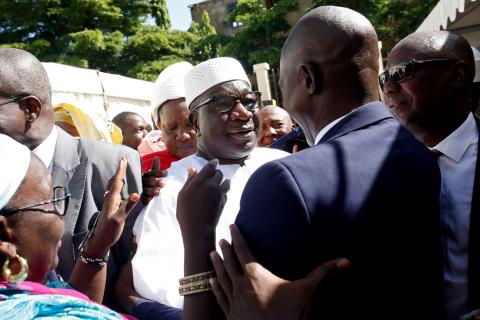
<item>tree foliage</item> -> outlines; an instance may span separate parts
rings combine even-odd
[[[297,9],[297,0],[280,0],[274,5],[267,9],[262,0],[239,0],[236,9],[229,17],[230,22],[237,21],[244,25],[233,38],[228,41],[221,51],[223,55],[233,56],[241,61],[246,69],[250,71],[253,64],[261,62],[266,62],[275,67],[279,65],[280,52],[289,30],[290,26],[286,19],[287,14]]]
[[[58,62],[86,68],[93,68],[108,72],[118,73],[142,79],[154,80],[160,71],[170,64],[182,60],[197,62],[217,55],[218,48],[216,34],[206,13],[200,24],[195,24],[190,32],[170,30],[170,21],[165,0],[0,0],[0,46],[21,48],[34,54],[42,61]]]
[[[228,21],[243,24],[234,37],[220,36],[211,24],[208,14],[203,13],[201,23],[193,23],[188,31],[170,30],[170,21],[165,0],[0,0],[0,46],[22,48],[36,55],[40,60],[56,62],[121,74],[147,80],[154,80],[160,71],[172,63],[183,60],[195,63],[218,56],[232,56],[240,60],[249,73],[253,64],[267,62],[274,68],[278,67],[281,49],[291,27],[287,20],[287,14],[298,9],[297,0],[239,0]],[[383,42],[384,56],[397,41],[415,29],[433,7],[438,0],[313,0],[311,8],[324,4],[347,6],[360,12],[371,20]]]
[[[309,9],[322,5],[335,5],[347,7],[355,10],[366,16],[373,24],[377,32],[379,40],[382,41],[384,58],[397,42],[409,34],[415,31],[416,29],[434,7],[438,0],[361,0],[315,0]]]

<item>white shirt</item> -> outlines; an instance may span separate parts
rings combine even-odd
[[[35,148],[32,152],[39,157],[49,170],[51,174],[52,171],[52,166],[55,149],[58,134],[57,129],[54,125],[52,130],[45,140],[41,144]]]
[[[184,251],[181,231],[176,216],[177,195],[188,177],[188,168],[192,167],[199,171],[208,161],[196,155],[192,155],[173,163],[165,180],[166,184],[158,196],[154,198],[138,217],[133,230],[138,244],[137,251],[132,261],[132,266],[134,285],[137,292],[144,297],[167,305],[179,308],[183,308],[183,298],[179,294],[178,289],[179,285],[178,280],[184,276]],[[228,165],[220,165],[216,168],[222,171],[225,179],[231,179],[230,188],[225,206],[216,229],[216,236],[218,240],[223,239],[230,241],[229,225],[234,222],[240,208],[240,199],[246,183],[255,170],[268,161],[284,157],[289,154],[279,150],[264,148],[255,148],[242,166],[236,164]]]
[[[349,113],[345,115],[339,118],[338,118],[331,122],[323,128],[320,131],[317,135],[315,139],[315,145],[319,143],[319,142],[323,137],[330,129],[344,118],[351,113]]]
[[[478,148],[478,132],[474,116],[470,113],[465,122],[446,138],[433,148],[443,152],[438,161],[441,173],[441,192],[440,201],[442,217],[443,237],[443,250],[445,255],[444,266],[444,291],[446,315],[446,320],[457,320],[467,312],[467,286],[469,227],[474,180]]]

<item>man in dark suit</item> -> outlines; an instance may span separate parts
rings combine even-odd
[[[291,280],[305,277],[315,267],[332,258],[347,257],[352,266],[338,278],[334,277],[325,282],[312,303],[315,309],[312,318],[319,319],[438,319],[441,311],[441,278],[440,225],[438,199],[440,177],[433,155],[394,119],[382,103],[378,101],[378,48],[376,34],[370,22],[359,14],[346,8],[332,7],[320,7],[306,14],[292,30],[282,50],[280,83],[284,97],[285,108],[304,130],[307,140],[312,147],[293,156],[268,163],[252,175],[244,191],[239,214],[236,223],[259,262],[276,275]]]
[[[49,79],[41,63],[31,54],[20,49],[2,48],[0,52],[0,95],[3,103],[0,109],[0,132],[9,136],[28,147],[41,158],[52,174],[54,185],[67,187],[71,195],[67,213],[64,218],[65,228],[59,255],[58,273],[64,278],[68,280],[76,259],[79,254],[78,246],[87,234],[87,226],[92,215],[101,209],[108,181],[114,175],[118,162],[123,154],[128,158],[128,164],[125,185],[122,192],[122,197],[127,198],[130,193],[140,193],[141,189],[140,163],[138,153],[130,148],[87,139],[73,138],[60,129],[54,126],[54,116],[51,101],[51,91]],[[112,254],[108,264],[106,303],[108,300],[110,291],[113,287],[119,265],[127,260],[130,253],[129,229],[128,227],[118,245],[112,248]],[[132,227],[133,221],[127,221],[127,226]]]
[[[440,203],[442,215],[442,241],[444,256],[444,282],[445,316],[446,320],[457,319],[480,306],[480,173],[478,169],[478,133],[480,126],[480,120],[472,114],[470,105],[475,68],[473,54],[470,46],[464,38],[453,33],[446,32],[424,32],[414,33],[399,42],[391,51],[385,71],[380,77],[386,103],[393,114],[418,139],[437,154],[442,180]]]

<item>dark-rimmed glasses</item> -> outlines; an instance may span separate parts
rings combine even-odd
[[[400,82],[412,78],[417,68],[421,66],[426,64],[437,63],[442,63],[452,61],[449,59],[430,59],[428,60],[412,60],[406,63],[397,64],[386,70],[379,75],[379,80],[381,89],[384,90],[385,85],[390,79],[396,82]]]
[[[219,113],[229,113],[239,101],[248,111],[253,112],[259,107],[260,103],[261,92],[257,91],[243,93],[240,97],[229,95],[219,95],[213,96],[202,102],[190,110],[193,112],[201,107],[210,103],[212,103],[215,109]]]
[[[14,102],[16,102],[25,98],[29,96],[30,95],[20,95],[22,96],[18,96],[7,100],[0,103],[0,107],[7,104]]]
[[[66,213],[68,205],[70,195],[67,189],[63,187],[58,186],[53,188],[54,196],[52,200],[47,201],[24,207],[20,208],[8,209],[4,209],[0,210],[0,215],[6,216],[10,216],[19,212],[26,211],[39,211],[39,212],[55,214],[59,216],[64,216]],[[47,210],[40,208],[36,207],[44,205],[53,203],[55,209],[51,210]]]

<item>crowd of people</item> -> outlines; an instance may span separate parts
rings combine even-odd
[[[373,26],[364,16],[350,9],[323,5],[307,13],[293,26],[281,52],[279,81],[284,107],[262,104],[261,93],[255,90],[240,62],[230,57],[217,57],[194,65],[187,62],[173,63],[159,74],[151,96],[153,131],[139,114],[122,111],[103,129],[77,107],[67,104],[53,106],[48,76],[39,60],[27,51],[0,47],[0,266],[0,319],[66,318],[97,319],[394,319],[480,319],[480,178],[478,146],[480,119],[478,115],[480,70],[475,65],[474,53],[465,38],[447,31],[410,33],[390,51],[385,69],[380,74],[378,40]]]

